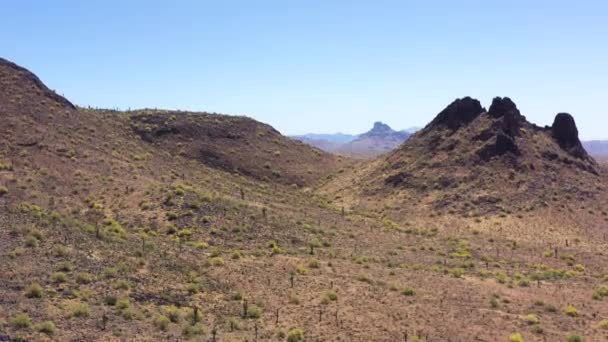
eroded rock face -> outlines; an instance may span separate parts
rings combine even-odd
[[[487,138],[494,136],[494,140],[487,144],[478,151],[480,158],[484,160],[488,160],[495,156],[499,156],[505,154],[520,155],[520,151],[515,139],[519,135],[521,126],[524,119],[521,115],[514,102],[509,97],[495,97],[487,114],[495,120],[494,125],[479,138],[486,137]]]
[[[444,126],[452,130],[456,130],[461,127],[466,125],[472,121],[482,113],[486,111],[481,105],[479,101],[470,97],[466,97],[464,98],[455,100],[436,116],[435,118],[427,127],[431,127]]]
[[[515,103],[508,97],[500,98],[502,97],[495,97],[493,100],[488,112],[491,116],[495,117],[499,117],[507,114],[511,114],[517,116],[521,115]]]
[[[577,127],[573,117],[567,113],[558,113],[555,118],[551,130],[552,137],[554,138],[561,148],[565,150],[573,156],[580,158],[587,156],[587,154],[579,140]]]

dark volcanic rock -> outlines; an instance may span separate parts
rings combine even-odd
[[[578,158],[582,158],[588,156],[582,145],[578,136],[578,131],[573,117],[567,113],[560,113],[556,115],[553,125],[551,128],[551,133],[553,137],[557,142],[561,148],[565,150],[572,155]]]
[[[521,115],[515,103],[508,97],[500,98],[502,97],[495,97],[493,100],[488,112],[491,116],[495,117],[499,117],[504,115],[508,113],[516,114],[516,116]]]
[[[516,156],[520,155],[520,151],[515,141],[514,137],[507,134],[501,130],[499,130],[496,135],[495,140],[487,144],[483,147],[477,152],[478,155],[482,160],[487,161],[493,158],[491,157],[504,155],[509,153]]]
[[[431,127],[444,126],[452,130],[456,130],[461,127],[469,123],[485,111],[478,100],[468,97],[455,100],[436,116],[434,120],[427,126],[427,128]]]

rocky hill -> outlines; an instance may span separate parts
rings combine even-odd
[[[531,210],[565,198],[575,201],[594,199],[603,189],[598,164],[587,153],[581,144],[573,117],[565,113],[557,114],[552,126],[540,127],[528,122],[509,98],[495,98],[487,111],[478,101],[467,97],[453,102],[438,114],[435,119],[400,147],[379,160],[367,164],[363,171],[346,183],[355,182],[358,195],[364,197],[396,197],[401,201],[427,205],[433,210],[441,212],[449,211],[467,215],[476,215],[490,211],[510,211]]]
[[[573,119],[560,114],[551,127],[541,128],[527,123],[508,99],[497,99],[487,113],[475,100],[462,99],[449,106],[436,120],[393,152],[355,166],[280,135],[269,126],[241,117],[171,111],[145,110],[122,112],[78,108],[46,87],[33,73],[4,60],[0,63],[0,341],[416,341],[478,341],[531,340],[563,341],[576,334],[594,341],[605,339],[608,269],[606,224],[608,220],[605,171],[580,148]]]

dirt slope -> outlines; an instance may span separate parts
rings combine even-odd
[[[57,341],[372,341],[507,341],[512,334],[521,333],[526,340],[563,341],[573,333],[598,342],[606,337],[607,264],[605,224],[608,220],[605,192],[593,193],[579,201],[553,203],[525,213],[465,217],[457,213],[410,212],[391,206],[394,197],[364,197],[370,209],[343,208],[341,203],[353,198],[319,195],[306,186],[330,171],[320,169],[332,161],[284,141],[271,128],[245,119],[189,113],[90,111],[76,108],[47,89],[30,73],[2,60],[0,64],[0,266],[0,340]],[[572,158],[575,163],[555,162],[601,180],[604,174],[588,159],[570,157],[576,146],[568,143],[565,150],[555,150],[559,159]],[[281,177],[274,179],[260,161],[246,160],[242,155],[259,153],[263,162],[266,152],[282,148],[297,149],[302,158],[280,149],[281,156],[272,156],[272,167],[281,171]],[[384,159],[358,168],[342,168],[325,180],[330,186],[384,163]],[[262,131],[269,140],[252,140],[254,132]],[[254,127],[246,132],[234,132],[226,127]],[[307,177],[306,167],[322,163]],[[290,185],[303,179],[304,189]],[[587,186],[587,175],[575,186]],[[211,150],[217,158],[206,158]],[[301,168],[290,169],[291,161]]]

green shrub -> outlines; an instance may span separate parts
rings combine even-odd
[[[608,319],[603,319],[605,320],[600,321],[598,325],[599,328],[601,329],[608,330]]]
[[[38,246],[39,242],[39,240],[35,237],[32,235],[27,235],[25,241],[25,246],[28,247],[33,248]]]
[[[549,304],[545,306],[545,311],[552,313],[554,313],[558,311],[557,307],[556,307],[553,305]]]
[[[241,329],[241,325],[237,318],[233,317],[230,317],[227,322],[227,325],[231,332],[232,331],[239,330]]]
[[[114,296],[113,296],[109,295],[111,296],[106,296],[104,299],[104,304],[110,306],[115,306],[117,303],[117,298]]]
[[[85,303],[77,303],[73,305],[72,306],[70,312],[68,316],[70,318],[75,317],[79,318],[88,317],[90,316],[90,311],[89,306]]]
[[[216,267],[220,267],[225,265],[223,258],[219,257],[214,257],[210,259],[211,266],[212,265]]]
[[[48,334],[46,335],[51,335],[55,333],[56,328],[55,324],[51,321],[45,321],[40,323],[35,326],[35,330],[41,333]]]
[[[250,305],[249,305],[247,309],[247,317],[250,318],[256,319],[261,317],[262,313],[262,309],[256,305],[254,304]]]
[[[189,336],[201,335],[205,334],[205,329],[203,325],[199,323],[194,325],[188,324],[184,327],[183,332],[184,335]]]
[[[598,288],[598,289],[594,291],[592,298],[596,300],[602,300],[604,297],[608,297],[608,286],[604,285],[603,285]]]
[[[318,259],[313,258],[309,260],[308,265],[310,268],[314,268],[315,269],[320,268],[321,263],[320,262]]]
[[[175,306],[172,305],[163,307],[164,314],[167,316],[172,323],[178,323],[181,319],[181,314],[180,309]]]
[[[309,270],[304,266],[299,264],[295,266],[296,270],[297,273],[303,275],[308,274],[309,272]]]
[[[231,257],[232,259],[237,260],[243,257],[242,253],[240,251],[233,251]]]
[[[69,248],[64,245],[56,245],[54,248],[54,255],[57,257],[65,257],[69,255]]]
[[[564,308],[564,313],[569,316],[574,317],[578,316],[578,312],[576,308],[574,306],[570,305],[569,305]]]
[[[43,288],[37,283],[33,283],[27,288],[25,292],[25,296],[28,298],[42,298],[43,294]]]
[[[9,192],[8,188],[4,186],[0,186],[0,197],[5,195]]]
[[[288,333],[287,336],[287,342],[299,342],[304,341],[304,332],[302,329],[298,328],[291,328]]]
[[[584,342],[585,340],[584,338],[579,335],[575,334],[568,335],[567,342]]]
[[[117,280],[114,286],[115,286],[115,288],[123,290],[128,290],[130,287],[129,283],[125,280],[124,279],[120,279],[118,280]]]
[[[10,322],[13,327],[17,329],[27,329],[31,328],[32,324],[31,318],[30,318],[28,314],[24,313],[20,313],[15,315],[11,318]]]
[[[415,291],[411,288],[406,288],[402,291],[402,295],[407,296],[413,296],[415,295]]]
[[[526,324],[531,325],[539,324],[540,322],[540,320],[538,316],[534,314],[529,314],[523,318]]]
[[[167,317],[162,315],[158,315],[154,320],[154,325],[158,327],[160,330],[165,331],[167,330],[171,321]]]
[[[326,298],[330,301],[336,301],[338,298],[337,293],[334,291],[327,291],[325,294],[325,298]]]
[[[67,280],[67,274],[63,272],[54,272],[51,276],[51,280],[55,283],[65,283]]]
[[[85,272],[81,272],[77,274],[76,281],[80,284],[88,284],[92,282],[93,280],[93,276],[90,274]]]
[[[115,268],[105,268],[103,272],[103,277],[107,279],[109,279],[116,278],[118,275],[118,270]]]
[[[515,333],[509,336],[509,342],[524,342],[524,340],[521,334],[519,333]]]
[[[70,272],[73,270],[73,266],[70,262],[66,261],[65,261],[58,264],[57,271],[64,272]]]
[[[539,334],[543,334],[544,332],[544,330],[540,324],[535,324],[531,327],[531,331],[534,333]]]
[[[130,308],[130,302],[128,298],[123,298],[125,299],[118,300],[116,304],[116,307],[120,310],[122,310]]]

